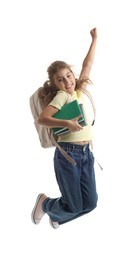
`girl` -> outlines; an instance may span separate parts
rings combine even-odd
[[[50,128],[57,127],[65,127],[69,128],[70,132],[66,134],[59,136],[57,141],[59,144],[77,163],[75,167],[68,161],[67,161],[57,147],[54,156],[54,165],[57,182],[61,193],[61,197],[53,199],[48,197],[44,194],[39,194],[32,212],[32,219],[35,224],[39,223],[46,212],[49,216],[50,222],[53,228],[58,228],[60,224],[63,224],[91,211],[97,206],[97,196],[94,167],[94,158],[89,146],[92,139],[91,126],[86,109],[86,104],[84,104],[83,92],[80,90],[85,88],[90,82],[89,77],[94,58],[97,38],[97,29],[95,28],[90,31],[92,41],[89,50],[83,62],[79,79],[76,79],[71,69],[71,66],[62,61],[55,61],[47,69],[49,80],[44,83],[43,90],[40,94],[40,96],[44,101],[46,106],[43,110],[38,119],[38,124],[42,124]],[[80,103],[83,103],[87,120],[87,125],[83,127],[78,123],[79,116],[71,120],[60,120],[52,117],[67,101],[67,95],[70,95]]]

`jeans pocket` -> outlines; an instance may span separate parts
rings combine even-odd
[[[54,159],[62,159],[67,161],[67,160],[61,152],[61,151],[58,150],[60,149],[56,149],[54,156]],[[73,157],[74,157],[72,152],[68,151],[65,150],[65,151],[70,157],[74,159]]]

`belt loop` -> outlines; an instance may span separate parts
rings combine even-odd
[[[84,145],[83,147],[83,151],[84,153],[86,149],[86,145]]]

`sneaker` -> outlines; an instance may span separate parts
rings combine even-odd
[[[59,223],[57,222],[52,221],[49,217],[50,226],[51,224],[52,228],[57,229],[59,228]]]
[[[42,204],[47,197],[45,194],[39,194],[36,200],[35,205],[34,207],[31,215],[32,221],[34,224],[39,224],[41,220],[45,213],[46,212],[43,212],[42,208]]]

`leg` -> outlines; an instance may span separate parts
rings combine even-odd
[[[83,208],[84,212],[88,211],[96,207],[97,203],[97,197],[98,199],[96,188],[95,174],[94,167],[94,158],[93,153],[90,151],[89,146],[84,152],[83,162],[82,165],[81,182],[81,188],[83,200]]]
[[[84,149],[83,151],[81,168],[80,183],[82,198],[83,206],[82,211],[74,216],[71,217],[68,221],[70,221],[75,219],[81,216],[90,212],[96,208],[97,204],[97,199],[98,197],[96,189],[96,185],[94,167],[94,158],[92,153],[89,148],[90,147],[86,147],[85,151]],[[67,221],[63,221],[59,224],[63,224]]]
[[[54,159],[55,161],[55,166],[56,178],[62,195],[61,198],[53,199],[47,199],[44,204],[43,207],[43,211],[45,211],[50,217],[53,221],[56,221],[60,223],[67,220],[71,218],[77,214],[82,211],[83,207],[82,195],[80,185],[81,162],[81,159],[80,152],[76,152],[72,151],[72,146],[68,146],[67,153],[74,158],[77,163],[75,167],[69,162],[63,156],[57,148],[56,150]]]

